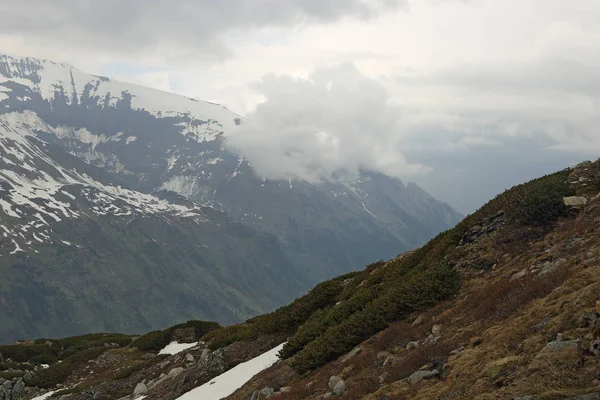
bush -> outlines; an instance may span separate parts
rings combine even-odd
[[[170,332],[167,330],[163,331],[153,331],[146,334],[140,337],[133,342],[133,346],[146,351],[160,350],[170,343]]]
[[[309,342],[305,346],[292,360],[291,365],[297,372],[302,373],[312,370],[344,354],[363,341],[387,327],[389,323],[405,318],[411,313],[431,306],[444,299],[448,298],[456,293],[459,287],[459,280],[458,273],[443,263],[428,269],[416,270],[408,275],[406,280],[397,283],[397,286],[371,301],[362,309],[342,319]],[[295,343],[296,339],[292,337],[289,342]],[[293,353],[284,351],[281,355]],[[328,315],[324,315],[323,319],[327,319]]]
[[[52,348],[46,345],[32,344],[34,345],[6,345],[0,346],[0,355],[3,360],[11,359],[12,361],[19,362],[28,362],[34,358],[39,357],[52,357],[57,358]]]
[[[33,386],[36,386],[40,388],[50,389],[63,382],[69,377],[74,369],[74,365],[70,363],[65,362],[61,362],[51,366],[49,368],[36,372],[32,381]]]
[[[173,335],[174,332],[179,329],[194,328],[195,334],[195,338],[198,340],[210,332],[220,328],[219,323],[213,322],[192,320],[190,321],[176,325],[164,330],[154,331],[148,333],[138,338],[133,344],[133,345],[141,350],[150,351],[157,351],[162,349],[172,341]]]
[[[37,387],[49,389],[55,387],[56,385],[64,382],[78,366],[103,354],[108,349],[105,347],[97,347],[81,351],[78,352],[59,363],[53,365],[48,368],[36,372],[33,379],[32,384]]]

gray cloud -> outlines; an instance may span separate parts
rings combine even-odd
[[[167,57],[179,59],[187,57],[223,58],[232,51],[223,43],[223,33],[246,32],[250,29],[268,27],[286,27],[307,23],[329,23],[348,16],[364,19],[369,19],[383,12],[398,8],[405,0],[217,0],[175,0],[167,2],[158,0],[106,0],[102,1],[90,0],[0,0],[0,13],[4,21],[0,26],[0,34],[19,35],[37,40],[57,41],[75,45],[92,47],[109,52],[131,52],[139,54],[145,51],[158,49]]]
[[[297,79],[284,75],[268,75],[254,87],[266,98],[246,119],[236,133],[230,136],[227,145],[249,159],[261,176],[276,179],[287,179],[300,178],[310,181],[334,180],[356,177],[361,169],[380,172],[393,176],[409,176],[426,169],[423,165],[411,164],[404,159],[399,135],[398,112],[390,103],[388,93],[381,83],[360,73],[352,64],[344,64],[338,67],[317,69],[308,79]]]

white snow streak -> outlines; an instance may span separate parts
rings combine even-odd
[[[203,385],[181,396],[176,400],[219,400],[232,394],[250,380],[253,376],[275,364],[279,360],[277,355],[284,345],[281,345],[249,361],[240,364]]]
[[[169,355],[173,355],[181,352],[196,346],[198,342],[194,343],[179,343],[175,341],[169,344],[159,352],[159,355],[167,354]]]
[[[51,396],[55,393],[54,391],[50,391],[45,394],[42,395],[34,398],[31,400],[45,400]]]

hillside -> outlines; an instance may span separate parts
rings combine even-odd
[[[258,374],[228,397],[233,400],[276,398],[283,399],[322,399],[332,397],[351,399],[596,399],[600,397],[600,274],[600,159],[517,186],[497,197],[451,230],[444,232],[421,248],[322,283],[289,305],[240,325],[222,327],[209,323],[193,322],[137,338],[115,335],[38,341],[2,347],[4,378],[16,377],[4,386],[18,389],[28,399],[58,383],[56,397],[63,399],[132,399],[144,394],[144,399],[175,399],[192,390],[187,398],[195,398],[193,389],[203,385],[219,385],[219,374],[285,343],[280,353],[282,360]],[[177,347],[182,351],[173,355],[157,354],[163,349]]]
[[[303,294],[316,283],[361,267],[373,259],[393,257],[397,252],[417,247],[463,218],[449,206],[434,199],[417,186],[367,171],[355,181],[314,184],[300,180],[273,181],[257,176],[249,162],[227,149],[226,139],[244,119],[222,106],[85,73],[69,65],[38,59],[0,55],[0,305],[0,343],[43,336],[62,337],[93,331],[143,332],[166,327],[186,319],[211,319],[229,325],[272,310]]]

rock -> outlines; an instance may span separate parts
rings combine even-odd
[[[586,267],[594,267],[598,265],[598,258],[596,257],[591,257],[593,258],[589,258],[584,261],[583,262],[583,266]]]
[[[258,400],[259,398],[259,391],[255,391],[250,394],[250,395],[246,397],[246,400]]]
[[[573,207],[577,207],[586,205],[588,200],[584,197],[570,196],[572,197],[565,197],[563,200],[565,206]]]
[[[401,361],[402,359],[403,358],[392,356],[391,355],[387,357],[383,364],[384,367],[389,365],[393,365]]]
[[[600,314],[600,300],[597,300],[596,303],[596,313],[599,314]]]
[[[436,324],[437,325],[433,325],[431,332],[434,337],[440,337],[441,335],[442,329],[442,325]]]
[[[349,353],[342,358],[341,362],[346,362],[348,361],[356,355],[360,353],[362,350],[362,348],[360,347],[356,347]]]
[[[188,353],[185,358],[187,360],[185,361],[192,362],[194,361],[194,358],[192,354]]]
[[[23,376],[23,380],[26,385],[31,385],[32,382],[33,384],[34,374],[30,371],[26,371],[25,375]]]
[[[409,377],[404,380],[407,382],[412,385],[415,385],[425,379],[430,379],[438,376],[440,371],[436,370],[431,371],[427,370],[422,370],[424,371],[418,371],[414,373]]]
[[[471,339],[470,343],[472,347],[474,347],[478,346],[483,343],[484,339],[481,337],[475,337]]]
[[[12,396],[11,400],[17,400],[22,398],[26,386],[22,379],[18,379],[13,385],[12,390]]]
[[[550,274],[557,270],[559,268],[563,266],[567,263],[566,259],[562,258],[553,262],[546,263],[544,264],[544,268],[539,272],[539,276],[542,276]]]
[[[597,313],[594,311],[586,313],[585,313],[581,315],[578,319],[577,323],[578,327],[583,328],[587,328],[593,326],[595,322],[597,319]]]
[[[411,327],[415,327],[420,325],[424,322],[424,318],[421,314],[411,325]]]
[[[338,375],[343,379],[344,379],[348,377],[350,373],[354,368],[354,367],[355,366],[351,365],[342,370],[342,372]]]
[[[506,377],[513,373],[516,369],[515,362],[516,364],[516,357],[506,357],[501,359],[496,360],[487,364],[484,371],[487,377],[491,379],[494,383],[498,383],[503,382]]]
[[[143,382],[141,382],[137,384],[134,390],[134,396],[137,396],[145,394],[148,390],[146,386]]]
[[[600,356],[600,340],[596,340],[590,343],[589,351],[596,356]]]
[[[267,398],[271,396],[275,391],[274,389],[269,387],[264,387],[260,392],[260,394],[264,397],[262,398]]]
[[[285,387],[280,388],[280,392],[283,393],[287,393],[291,392],[291,387],[287,386]]]
[[[569,340],[567,341],[556,341],[548,343],[535,357],[528,367],[531,370],[543,369],[550,363],[556,366],[571,366],[575,365],[579,362],[581,355],[581,343],[577,340]]]
[[[181,367],[177,367],[170,370],[168,374],[168,377],[171,378],[175,377],[179,375],[185,371],[185,369]]]
[[[379,383],[382,385],[389,379],[390,375],[388,372],[384,372],[383,374],[379,376]]]
[[[330,377],[328,385],[332,390],[335,388],[338,383],[342,381],[342,380],[343,379],[338,376],[335,375]]]
[[[415,349],[415,348],[419,347],[419,342],[417,341],[411,341],[413,342],[409,342],[406,346],[406,349],[409,350]]]
[[[333,390],[334,393],[338,396],[339,396],[343,393],[346,388],[345,384],[346,383],[342,380],[338,382],[338,383]]]
[[[331,392],[328,392],[324,394],[316,397],[315,400],[321,400],[329,398],[333,395]]]
[[[511,280],[512,281],[521,279],[527,275],[528,271],[527,269],[524,269],[512,275]]]

